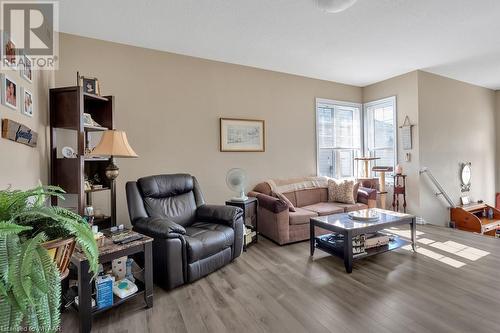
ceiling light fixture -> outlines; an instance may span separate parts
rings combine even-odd
[[[347,9],[353,5],[358,0],[315,0],[316,3],[319,8],[329,13],[338,13],[343,11]]]

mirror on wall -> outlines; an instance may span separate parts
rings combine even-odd
[[[471,182],[471,162],[460,163],[460,170],[461,190],[463,192],[467,192],[470,190]]]

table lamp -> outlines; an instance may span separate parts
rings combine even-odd
[[[126,134],[124,131],[114,130],[106,130],[103,134],[99,143],[93,150],[90,155],[99,156],[111,156],[110,164],[106,167],[105,172],[106,177],[110,180],[111,190],[113,199],[111,205],[112,225],[116,225],[116,189],[115,180],[119,174],[119,169],[113,160],[116,158],[136,158],[138,156],[130,146],[128,142]]]

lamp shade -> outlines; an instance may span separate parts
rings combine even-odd
[[[138,157],[138,156],[130,146],[127,139],[126,133],[122,131],[114,130],[108,130],[103,133],[100,143],[93,149],[91,155],[119,157],[125,158]]]

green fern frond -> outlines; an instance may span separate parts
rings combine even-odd
[[[25,231],[31,230],[32,228],[28,226],[21,226],[13,223],[7,222],[2,222],[4,221],[0,222],[0,235],[7,235],[18,234]]]
[[[50,317],[51,325],[52,329],[56,330],[60,324],[60,315],[59,308],[60,310],[61,290],[61,286],[59,282],[60,277],[58,269],[52,259],[49,255],[46,249],[39,247],[36,250],[39,256],[42,265],[43,273],[48,284],[49,290],[47,294],[47,300],[48,308],[50,312]]]

